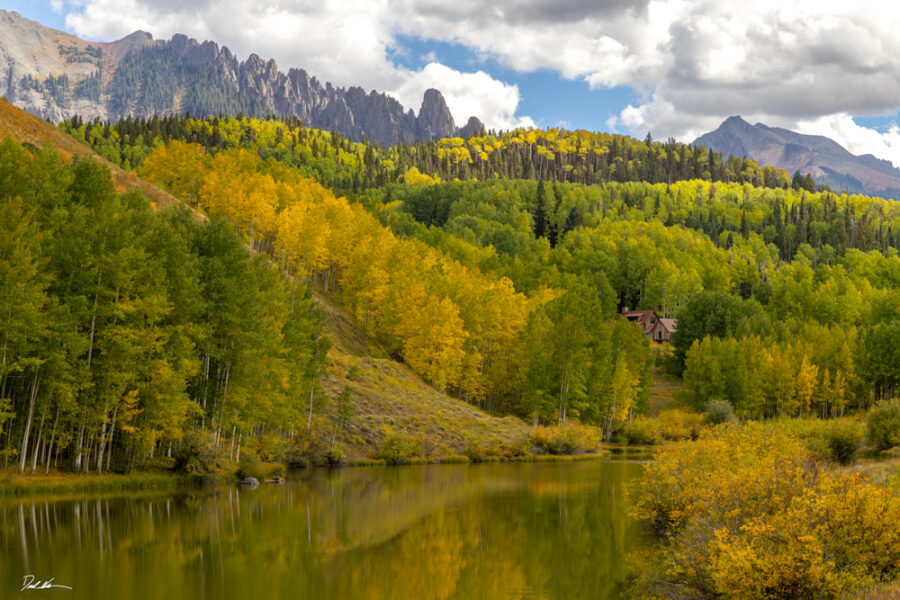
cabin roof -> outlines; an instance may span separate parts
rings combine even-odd
[[[670,333],[674,333],[677,328],[677,320],[673,319],[661,318],[660,322]]]
[[[629,311],[625,311],[623,315],[630,320],[639,322],[644,323],[645,321],[649,321],[651,316],[657,316],[656,311],[652,310],[633,310]]]

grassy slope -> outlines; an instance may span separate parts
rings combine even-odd
[[[677,408],[683,408],[675,398],[675,394],[683,389],[683,384],[682,380],[667,373],[663,363],[671,356],[672,348],[670,344],[658,344],[651,341],[651,350],[655,357],[656,365],[652,372],[653,379],[650,391],[647,417],[657,417],[661,411]]]
[[[334,399],[348,383],[355,388],[353,423],[342,437],[347,458],[363,458],[383,440],[385,427],[408,434],[425,436],[427,450],[438,456],[461,452],[471,440],[492,445],[524,439],[529,429],[522,421],[513,417],[496,418],[470,405],[439,392],[422,381],[409,367],[390,358],[385,350],[369,340],[353,317],[321,295],[317,297],[326,315],[326,330],[333,344],[329,354],[332,363],[323,382],[325,395]],[[358,373],[353,382],[346,377],[354,365]],[[333,407],[326,407],[327,414],[333,412]]]
[[[334,346],[329,354],[333,364],[323,382],[325,398],[335,398],[348,382],[356,388],[354,422],[339,439],[343,439],[346,456],[354,459],[367,457],[383,439],[385,426],[426,440],[426,449],[437,455],[460,452],[472,438],[478,442],[498,443],[520,440],[527,434],[528,427],[516,418],[495,418],[469,405],[437,391],[425,383],[408,367],[391,359],[383,349],[371,343],[353,318],[321,295],[318,299],[326,314],[328,333]],[[10,135],[19,142],[39,147],[49,142],[66,161],[74,157],[90,157],[108,166],[119,190],[138,189],[159,208],[179,202],[176,198],[121,169],[45,121],[10,104],[6,99],[0,98],[0,140]],[[359,372],[356,381],[349,382],[345,376],[354,364]],[[334,408],[326,401],[325,414],[334,414]]]

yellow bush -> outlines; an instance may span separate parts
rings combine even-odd
[[[704,431],[697,442],[682,442],[654,449],[654,460],[646,464],[644,475],[637,488],[636,510],[641,518],[650,522],[658,533],[676,532],[690,519],[701,513],[714,513],[731,522],[741,521],[775,505],[783,506],[818,477],[818,470],[810,454],[802,443],[781,431],[756,423],[742,425],[726,424]]]
[[[900,531],[896,526],[900,513],[900,501],[886,491],[854,475],[839,477],[827,475],[792,501],[785,511],[753,520],[734,532],[720,528],[710,546],[710,577],[714,588],[722,598],[840,598],[893,580],[900,571]]]
[[[660,572],[654,574],[653,593],[673,597],[764,599],[787,598],[841,598],[860,590],[897,579],[900,573],[900,497],[856,475],[836,476],[821,470],[807,444],[790,427],[752,422],[745,425],[724,425],[703,432],[697,442],[682,442],[657,449],[636,489],[636,514],[666,539],[657,552]]]
[[[815,458],[834,460],[843,463],[847,462],[861,442],[866,430],[866,424],[858,420],[847,418],[836,419],[800,418],[790,418],[784,417],[770,422],[770,426],[775,427],[802,441],[813,454]]]
[[[659,412],[657,419],[660,436],[665,440],[675,441],[693,439],[698,438],[703,425],[704,417],[702,414],[690,412],[682,409],[672,409]]]
[[[529,435],[528,442],[537,454],[575,454],[594,451],[601,445],[602,433],[599,428],[569,422],[550,426],[537,425]]]
[[[652,445],[657,444],[660,440],[660,423],[656,420],[652,420],[642,416],[638,416],[632,422],[625,425],[622,432],[627,444],[632,445]]]
[[[425,445],[424,436],[395,431],[388,427],[385,427],[384,437],[375,457],[383,460],[389,464],[406,464],[412,462],[412,458],[425,458]]]

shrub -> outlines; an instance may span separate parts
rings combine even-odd
[[[894,399],[888,402],[881,402],[870,410],[867,416],[868,435],[869,443],[878,450],[885,450],[900,445],[900,401]]]
[[[345,458],[343,448],[339,445],[336,445],[325,452],[325,461],[328,467],[337,467],[343,465]]]
[[[714,425],[734,421],[734,413],[731,403],[723,399],[712,399],[705,404],[704,409],[707,421]]]
[[[238,475],[241,479],[248,477],[253,477],[259,479],[263,479],[264,475],[261,468],[262,462],[256,452],[250,448],[243,449],[239,460]]]
[[[672,441],[689,440],[696,440],[699,436],[704,419],[704,415],[680,409],[671,409],[669,410],[661,411],[657,418],[659,431],[660,435],[663,439]]]
[[[488,455],[484,446],[478,441],[470,438],[463,450],[463,455],[467,457],[469,461],[473,463],[484,462]]]
[[[602,434],[598,428],[570,423],[563,423],[553,426],[543,426],[539,425],[533,429],[529,435],[528,442],[537,454],[552,454],[559,455],[580,453],[594,451],[599,447]]]
[[[653,445],[658,443],[660,439],[660,435],[658,422],[642,417],[637,417],[630,423],[625,426],[623,430],[623,435],[628,445]]]
[[[284,460],[288,454],[290,449],[290,440],[282,436],[271,433],[265,433],[258,441],[258,452],[260,459],[266,462],[279,462]]]
[[[439,463],[446,464],[466,464],[470,462],[470,460],[467,455],[453,454],[442,456]]]
[[[283,463],[271,462],[263,462],[260,467],[262,478],[267,479],[278,476],[283,478],[286,474],[286,467]]]
[[[400,432],[396,432],[389,428],[385,428],[385,436],[375,456],[389,464],[402,464],[408,462],[413,457],[423,457],[425,453],[424,450],[424,442],[422,438],[410,435]]]
[[[850,421],[834,421],[829,423],[826,432],[826,439],[830,454],[831,459],[843,464],[847,464],[851,462],[857,450],[861,444],[863,436],[862,424]]]
[[[283,460],[289,464],[296,466],[302,466],[320,463],[327,449],[331,448],[331,435],[333,431],[333,424],[320,415],[314,415],[309,430],[301,430],[297,432]]]
[[[522,440],[512,441],[500,444],[500,454],[506,459],[524,458],[530,455],[526,446],[526,442],[523,438]]]
[[[636,507],[639,515],[653,525],[653,529],[659,533],[676,532],[691,519],[707,510],[709,515],[727,515],[732,518],[755,513],[762,507],[795,495],[819,473],[812,457],[802,442],[784,432],[763,424],[751,423],[745,426],[735,424],[704,431],[696,442],[680,442],[654,449],[655,459],[647,464],[638,490]]]
[[[528,441],[535,453],[546,454],[549,450],[552,440],[553,428],[541,425],[536,425],[531,431],[528,437]]]
[[[742,426],[735,424],[704,431],[697,442],[681,442],[655,449],[655,460],[647,463],[643,477],[636,487],[636,514],[667,540],[656,550],[665,583],[651,573],[644,584],[653,588],[638,595],[701,598],[850,598],[854,592],[898,579],[900,575],[900,531],[895,527],[900,515],[900,498],[855,474],[838,476],[820,470],[805,442],[778,425],[750,423]],[[850,422],[829,429],[838,437],[860,430]]]
[[[525,456],[527,453],[523,445],[514,443],[509,445],[501,443],[481,440],[469,438],[463,450],[463,455],[467,457],[469,462],[494,462],[504,459],[509,459],[518,456]]]
[[[815,458],[821,460],[832,460],[845,464],[851,460],[863,437],[865,426],[862,422],[846,418],[842,419],[794,418],[782,417],[772,422],[771,426],[789,434],[796,439],[801,440]]]
[[[174,452],[175,463],[174,470],[193,475],[205,475],[211,472],[216,462],[215,451],[209,436],[199,432],[193,432],[186,435]]]
[[[761,515],[733,534],[721,535],[710,544],[710,562],[709,581],[716,597],[749,598],[851,598],[861,592],[897,580],[900,537],[895,525],[900,515],[900,499],[863,479],[857,474],[842,476],[824,476],[813,486],[795,498],[787,508],[770,516]]]

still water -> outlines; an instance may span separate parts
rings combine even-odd
[[[589,461],[576,463],[441,465],[394,468],[368,467],[293,472],[284,486],[264,485],[255,490],[224,489],[213,492],[88,496],[71,499],[0,500],[0,598],[24,598],[168,600],[195,599],[484,599],[537,598],[579,600],[622,597],[627,554],[638,543],[639,533],[628,517],[625,488],[640,472],[640,463],[624,461]],[[26,574],[73,588],[20,591]]]

